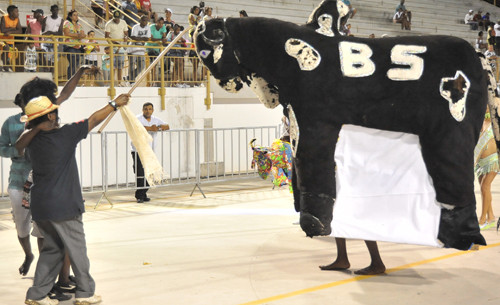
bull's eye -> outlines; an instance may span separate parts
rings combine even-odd
[[[300,43],[300,41],[296,40],[291,40],[288,42],[292,45],[299,45]]]
[[[202,58],[206,58],[210,55],[211,51],[209,50],[201,50],[199,53],[199,54]]]

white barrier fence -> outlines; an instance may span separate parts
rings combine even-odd
[[[161,164],[166,175],[159,187],[186,184],[190,184],[202,191],[201,186],[204,182],[220,181],[251,177],[256,176],[256,169],[251,169],[252,151],[249,145],[250,139],[257,138],[257,145],[270,146],[274,139],[279,138],[279,128],[275,126],[263,126],[262,127],[195,129],[181,129],[158,132],[155,144],[155,152]],[[91,133],[77,146],[76,155],[83,193],[98,192],[105,193],[109,191],[137,188],[132,158],[130,140],[126,132],[103,132],[102,134]],[[7,196],[8,179],[11,159],[0,158],[0,199]]]

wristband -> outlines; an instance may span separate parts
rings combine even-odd
[[[113,100],[111,101],[109,101],[108,104],[115,109],[113,110],[116,111],[117,111],[117,107],[118,108],[115,101]]]

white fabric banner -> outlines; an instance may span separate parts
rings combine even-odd
[[[422,156],[418,136],[411,134],[378,130],[351,125],[343,125],[335,153],[335,159],[337,168],[336,179],[337,197],[334,205],[332,225],[332,235],[337,237],[434,246],[441,247],[442,245],[437,239],[441,210],[436,201],[436,196],[431,177],[428,174]]]

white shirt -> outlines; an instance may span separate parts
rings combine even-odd
[[[47,16],[46,18],[45,31],[42,33],[51,32],[58,32],[60,25],[62,21],[62,17],[59,16],[55,19],[54,20],[51,16]]]
[[[109,32],[110,34],[110,38],[115,39],[123,39],[125,35],[123,33],[128,31],[128,28],[126,22],[122,19],[121,18],[119,24],[115,23],[113,19],[111,19],[111,20],[107,22],[105,28],[105,32]]]
[[[466,24],[467,24],[473,21],[473,19],[474,15],[471,13],[467,13],[469,14],[466,14],[464,19],[465,23]]]
[[[132,28],[131,33],[131,37],[137,37],[144,38],[142,37],[151,38],[151,34],[150,25],[146,25],[145,27],[141,27],[140,24],[137,24]],[[128,53],[131,54],[144,54],[146,49],[142,48],[134,48],[130,47],[129,49],[128,47]],[[144,42],[136,42],[135,45],[144,45]]]
[[[150,127],[154,125],[165,125],[166,123],[160,119],[154,116],[151,116],[150,121],[149,121],[145,118],[143,114],[140,114],[136,116],[143,126],[148,127]],[[155,148],[155,143],[157,135],[158,132],[150,131],[148,131],[152,138],[151,146],[154,151]],[[132,151],[136,151],[136,150],[133,144],[132,145]]]
[[[500,37],[500,26],[498,23],[494,25],[495,35],[495,37]]]

